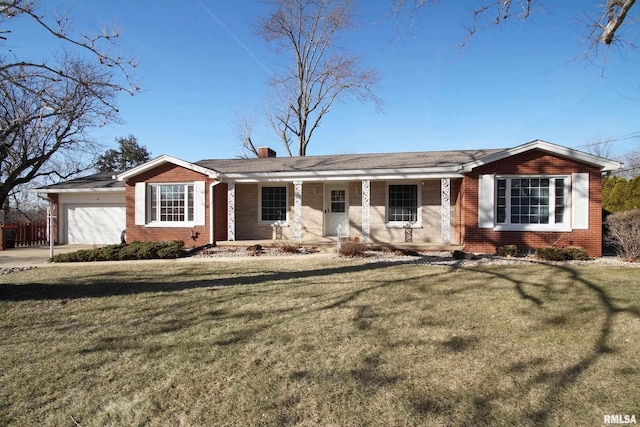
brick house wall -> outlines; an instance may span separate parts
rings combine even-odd
[[[128,242],[137,241],[164,241],[181,240],[189,247],[204,245],[210,243],[210,185],[216,181],[202,174],[171,163],[167,163],[131,178],[126,183],[125,197],[126,203],[126,237]],[[136,225],[135,220],[135,184],[139,182],[150,184],[189,183],[196,181],[205,181],[205,225],[190,227],[164,227]],[[216,209],[214,233],[222,233],[215,238],[222,240],[219,236],[226,238],[226,184],[218,184],[214,189],[214,201]],[[192,234],[197,234],[197,238],[191,239]]]
[[[602,220],[601,197],[602,181],[600,169],[585,164],[554,156],[539,150],[531,150],[475,169],[464,177],[460,191],[460,199],[458,203],[459,234],[465,250],[475,252],[494,253],[497,247],[510,244],[515,245],[522,251],[532,250],[543,246],[554,246],[558,247],[577,246],[584,248],[593,257],[600,257],[602,253]],[[589,228],[565,232],[547,231],[543,232],[533,231],[502,231],[478,227],[478,210],[479,176],[483,174],[499,174],[538,175],[542,174],[557,175],[570,175],[574,173],[589,173]]]
[[[228,183],[220,183],[213,188],[214,193],[213,197],[214,201],[214,237],[213,242],[227,240],[228,228],[228,206],[227,199]],[[210,216],[208,209],[206,213],[208,222]]]

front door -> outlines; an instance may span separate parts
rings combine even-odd
[[[325,188],[325,201],[324,214],[325,236],[338,236],[338,228],[340,225],[340,233],[343,238],[349,236],[349,220],[348,189],[348,185],[327,185]]]

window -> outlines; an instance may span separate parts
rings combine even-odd
[[[336,189],[338,190],[331,190],[331,213],[346,213],[346,190]]]
[[[149,186],[150,198],[150,223],[157,223],[194,222],[194,184],[174,184],[164,185],[154,184]]]
[[[260,212],[260,222],[287,222],[287,186],[278,187],[268,186],[263,186],[261,189]]]
[[[404,184],[402,185],[388,185],[388,192],[387,219],[390,222],[413,223],[418,222],[418,186],[415,184]]]
[[[564,177],[514,177],[510,178],[497,178],[496,224],[510,225],[526,228],[528,224],[545,225],[551,225],[564,224],[566,219],[565,215],[567,194],[566,188],[568,180]]]

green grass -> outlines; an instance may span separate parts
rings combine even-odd
[[[248,262],[157,262],[108,265],[61,265],[0,276],[0,425],[100,426],[285,425],[411,425],[602,425],[604,414],[640,414],[640,285],[637,267],[500,266],[465,268],[403,264],[367,264],[360,261],[312,260],[256,260]]]

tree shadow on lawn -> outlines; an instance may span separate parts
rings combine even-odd
[[[505,400],[518,400],[526,402],[530,391],[535,388],[545,390],[541,405],[535,410],[526,414],[523,419],[510,421],[527,425],[547,425],[554,422],[552,416],[560,408],[562,394],[578,381],[584,373],[596,364],[603,355],[617,352],[610,344],[614,324],[617,316],[625,314],[640,318],[640,306],[619,307],[603,286],[589,279],[586,272],[582,273],[578,270],[567,265],[547,264],[558,271],[555,277],[568,276],[574,285],[580,285],[584,291],[593,296],[598,303],[597,308],[603,315],[598,334],[593,342],[585,343],[583,355],[573,363],[561,369],[549,369],[544,359],[537,358],[512,364],[504,374],[513,377],[514,386],[505,392],[496,391],[478,396],[474,399],[473,410],[462,424],[467,425],[481,425],[491,421],[493,410],[503,404]],[[500,269],[480,269],[455,266],[452,269],[463,269],[492,278],[498,278],[511,283],[519,296],[524,300],[531,302],[536,310],[545,310],[545,299],[551,299],[554,292],[552,285],[526,283],[511,277]],[[543,286],[546,296],[541,298],[527,291],[527,285]],[[554,325],[563,325],[568,322],[567,313],[553,318],[549,322]],[[517,379],[517,374],[531,374],[529,379],[521,382]],[[574,312],[578,313],[583,309],[577,306]],[[634,408],[626,408],[628,412]],[[494,379],[488,378],[489,383]],[[594,324],[594,331],[598,327]]]
[[[462,425],[486,425],[496,418],[506,403],[527,401],[531,390],[541,390],[543,395],[530,410],[511,422],[524,425],[550,425],[563,402],[562,397],[603,355],[615,352],[610,343],[616,317],[625,314],[640,318],[639,306],[620,307],[603,286],[590,279],[587,270],[582,271],[569,265],[547,265],[556,271],[554,277],[564,276],[589,295],[595,297],[598,312],[602,314],[593,318],[594,331],[600,330],[591,342],[585,342],[581,356],[561,368],[552,368],[544,358],[535,357],[512,363],[493,375],[513,378],[513,385],[504,389],[492,388],[488,391],[479,391],[472,397],[468,394],[447,398],[415,395],[407,400],[419,415],[427,418],[433,416]],[[277,272],[208,279],[186,279],[177,273],[174,281],[169,283],[155,282],[147,283],[129,282],[124,272],[109,280],[98,277],[90,284],[53,284],[33,283],[0,285],[0,300],[9,301],[44,300],[61,300],[79,298],[91,298],[148,293],[168,293],[194,289],[257,284],[380,270],[410,263],[370,263],[297,271]],[[541,284],[522,280],[523,274],[511,275],[502,267],[491,268],[486,266],[479,268],[453,265],[449,271],[463,270],[474,276],[506,281],[522,299],[530,303],[533,310],[544,310],[557,291],[552,284]],[[395,278],[386,277],[374,285],[346,291],[341,295],[335,295],[314,307],[296,307],[289,309],[302,314],[312,311],[333,309],[348,306],[356,310],[353,319],[355,329],[369,332],[385,332],[375,330],[376,312],[369,305],[357,304],[360,296],[375,289],[396,283]],[[361,382],[366,389],[371,391],[403,381],[403,375],[380,375],[386,355],[382,352],[377,352],[365,359],[361,367],[350,371],[351,377]],[[262,319],[269,313],[253,312],[232,313],[213,310],[209,314],[213,320],[231,317],[245,317],[249,320],[265,321],[263,325],[250,324],[219,337],[213,344],[220,346],[240,344],[253,338],[255,334],[269,326],[271,319]],[[464,353],[473,349],[479,340],[473,337],[455,337],[442,344],[450,353]],[[564,326],[572,315],[578,315],[584,307],[576,306],[551,319],[551,325]],[[461,419],[451,420],[450,415],[456,402],[467,401],[472,409]],[[483,288],[483,283],[467,286],[461,285],[451,292],[451,296]],[[107,337],[105,342],[97,342],[84,351],[98,351],[105,347],[113,346],[112,338]],[[529,290],[532,285],[543,290],[543,295]],[[495,381],[494,377],[485,379],[489,385]],[[310,377],[313,373],[304,373],[301,377]],[[160,326],[164,328],[177,326],[169,324]],[[416,280],[412,277],[397,280]],[[159,347],[158,352],[167,350]],[[156,330],[149,333],[164,332]]]
[[[109,279],[104,279],[100,273],[94,280],[89,276],[80,277],[85,280],[89,280],[90,284],[66,283],[35,283],[13,284],[0,284],[0,301],[57,300],[65,300],[83,298],[95,298],[152,293],[178,292],[191,289],[208,288],[217,288],[231,286],[265,284],[265,283],[353,273],[389,268],[403,263],[389,263],[381,262],[325,268],[320,268],[296,271],[274,272],[228,277],[223,277],[208,279],[185,279],[183,274],[175,274],[175,280],[164,282],[151,281],[147,282],[131,282],[130,272],[112,273]]]

